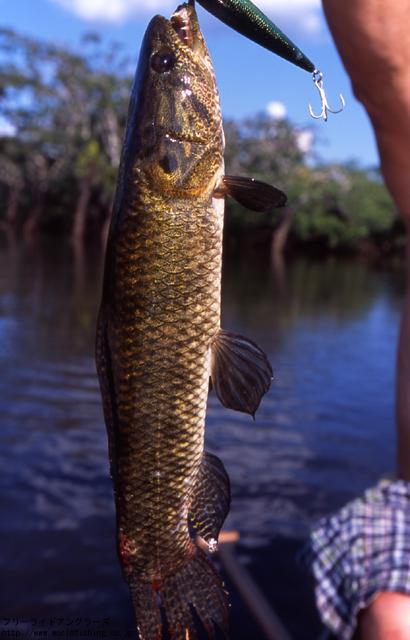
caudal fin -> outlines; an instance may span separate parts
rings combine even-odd
[[[170,640],[195,640],[198,636],[198,631],[193,614],[194,609],[209,637],[215,638],[215,624],[227,638],[228,627],[228,596],[221,579],[210,561],[201,549],[194,547],[192,556],[171,575],[167,577],[158,585],[131,580],[130,589],[132,595],[140,640],[161,640],[166,637],[164,633],[161,611],[165,617]]]

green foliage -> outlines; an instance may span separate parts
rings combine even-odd
[[[101,219],[107,216],[111,204],[120,155],[122,134],[125,123],[131,78],[121,71],[128,66],[119,46],[111,47],[108,51],[103,48],[97,36],[89,33],[81,42],[81,53],[38,42],[9,30],[0,30],[0,117],[8,124],[15,135],[0,137],[0,155],[7,156],[9,163],[8,171],[0,171],[0,183],[9,190],[11,198],[16,182],[10,163],[20,172],[25,189],[19,190],[20,223],[24,224],[31,214],[34,205],[41,203],[41,217],[36,210],[36,224],[46,226],[49,218],[54,218],[54,204],[64,202],[68,228],[74,223],[73,217],[80,195],[82,181],[87,180],[91,186],[89,209],[104,211]]]
[[[225,127],[227,141],[226,164],[228,173],[248,175],[274,184],[288,194],[288,213],[292,214],[291,237],[297,244],[314,243],[330,249],[358,249],[363,240],[380,241],[391,234],[397,222],[397,215],[392,201],[379,175],[375,171],[360,169],[353,165],[313,165],[308,156],[308,150],[300,143],[310,131],[297,129],[287,120],[274,120],[266,116],[259,115],[253,121],[247,120],[242,123],[227,122]],[[276,227],[280,213],[263,215],[251,212],[230,201],[228,207],[227,225],[229,232],[242,234],[257,229],[271,229]]]
[[[115,43],[107,48],[96,34],[86,33],[76,51],[41,42],[6,29],[0,30],[0,118],[9,125],[11,135],[0,135],[0,195],[7,205],[2,215],[11,224],[46,227],[58,218],[64,221],[63,229],[86,229],[90,224],[103,226],[111,207],[132,78],[122,70],[130,68],[121,47]],[[359,248],[364,241],[383,242],[394,235],[397,219],[392,203],[378,174],[352,165],[318,165],[306,145],[313,136],[309,129],[299,129],[286,119],[276,119],[260,114],[240,122],[225,122],[227,172],[234,175],[245,175],[274,184],[288,194],[288,218],[291,222],[290,237],[296,244],[317,243],[330,249]],[[250,234],[263,233],[269,240],[282,213],[268,215],[250,212],[228,199],[227,233],[246,237]],[[78,218],[81,209],[87,211],[85,225]]]
[[[374,241],[391,231],[397,219],[397,215],[390,197],[380,178],[376,179],[370,172],[347,166],[333,166],[310,169],[310,184],[305,184],[311,195],[309,201],[300,204],[295,213],[292,230],[296,238],[302,242],[311,241],[319,242],[331,249],[338,248],[358,248],[362,241],[368,239]]]

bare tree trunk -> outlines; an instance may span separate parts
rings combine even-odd
[[[273,231],[271,243],[271,252],[273,257],[282,256],[285,248],[289,233],[292,219],[294,214],[292,207],[286,207],[283,217],[278,227]]]
[[[101,230],[101,245],[104,252],[106,249],[111,220],[111,213],[109,213],[103,223]]]
[[[113,194],[109,208],[105,219],[102,226],[101,233],[101,244],[103,252],[105,252],[107,244],[110,226],[113,213],[114,204],[115,198],[115,194]]]
[[[9,198],[5,215],[5,221],[11,226],[15,227],[16,225],[18,209],[18,189],[11,189],[10,191]]]
[[[45,192],[39,196],[37,201],[34,207],[30,211],[23,225],[23,235],[26,240],[30,241],[35,233],[37,232],[39,223],[44,206],[45,196]]]
[[[84,243],[80,242],[72,242],[73,260],[73,268],[74,274],[72,295],[73,299],[73,308],[79,308],[84,292],[84,288],[86,280],[86,271],[85,250]]]
[[[80,193],[76,209],[74,215],[74,219],[72,231],[72,240],[77,241],[84,237],[86,227],[87,211],[92,189],[92,182],[91,177],[87,177],[82,180]]]

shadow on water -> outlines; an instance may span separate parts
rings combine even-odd
[[[256,421],[221,407],[214,395],[210,395],[207,422],[207,446],[223,459],[232,479],[233,503],[227,526],[241,531],[239,552],[298,640],[313,640],[318,628],[312,609],[310,586],[296,565],[294,555],[314,519],[346,502],[394,467],[393,386],[394,354],[403,288],[402,274],[334,258],[318,262],[298,259],[289,264],[275,265],[245,257],[225,264],[223,282],[223,326],[253,338],[268,352],[274,368],[274,381],[257,414]],[[26,246],[10,242],[0,248],[1,425],[0,446],[2,516],[0,530],[2,577],[7,588],[1,595],[0,616],[109,616],[114,629],[132,629],[132,612],[116,559],[112,489],[108,475],[106,439],[93,357],[95,324],[101,288],[102,256],[98,249],[75,247],[57,241]],[[257,638],[234,597],[233,639]]]

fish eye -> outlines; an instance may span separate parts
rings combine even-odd
[[[174,67],[176,62],[176,58],[174,54],[170,51],[166,50],[162,50],[152,55],[151,60],[151,67],[158,73],[163,73],[169,71]]]

